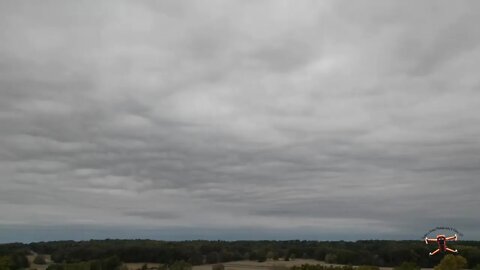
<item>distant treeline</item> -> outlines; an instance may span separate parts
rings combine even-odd
[[[28,246],[24,244],[16,243],[10,244],[0,244],[0,270],[12,270],[25,268],[29,266],[29,263],[26,256],[30,253]]]
[[[443,256],[435,256],[431,257],[427,254],[435,248],[433,245],[428,246],[422,241],[391,241],[375,240],[350,242],[340,241],[330,241],[326,242],[312,241],[189,241],[174,242],[147,240],[112,240],[108,240],[39,242],[28,244],[10,244],[0,245],[0,255],[17,256],[31,250],[40,254],[51,254],[53,262],[62,263],[73,263],[97,260],[116,256],[123,262],[153,262],[165,264],[171,264],[178,261],[184,261],[193,265],[218,263],[241,260],[253,260],[257,261],[272,260],[289,260],[298,258],[315,259],[336,264],[352,265],[397,266],[405,262],[411,262],[423,267],[432,267],[438,264]],[[468,267],[472,268],[480,264],[480,241],[460,241],[449,245],[460,250],[460,254],[468,260]]]
[[[118,257],[114,256],[108,258],[96,260],[80,262],[72,263],[66,264],[68,263],[63,263],[53,264],[48,266],[47,270],[122,270],[121,266],[122,264]]]

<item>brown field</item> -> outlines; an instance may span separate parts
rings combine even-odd
[[[290,267],[295,265],[310,264],[323,264],[323,262],[315,260],[305,259],[297,259],[290,261],[276,261],[270,260],[265,262],[247,261],[238,261],[223,263],[225,266],[225,270],[270,270],[272,266],[276,265]],[[136,270],[141,268],[145,263],[126,263],[129,270]],[[212,264],[207,264],[203,265],[193,266],[193,270],[212,270]],[[146,263],[148,267],[156,267],[160,264],[156,263]]]
[[[296,260],[286,261],[281,260],[277,261],[269,260],[264,262],[248,261],[249,260],[229,262],[223,263],[225,266],[225,270],[271,270],[273,266],[284,266],[286,267],[299,266],[303,264],[326,264],[322,261],[319,261],[311,259],[294,259]],[[143,262],[141,263],[125,263],[125,264],[129,270],[136,270],[141,269],[144,264],[146,263],[148,268],[157,267],[161,264],[157,263],[151,263]],[[32,263],[36,255],[28,255],[27,257],[30,263],[30,269],[45,270],[49,265],[37,265]],[[212,270],[212,264],[207,264],[203,265],[193,266],[193,270]],[[45,255],[47,262],[51,264],[51,259],[50,255]],[[380,270],[392,270],[392,268],[385,267],[381,267]],[[421,269],[424,270],[432,270],[430,269]]]
[[[310,259],[294,259],[296,260],[285,261],[281,260],[277,261],[269,260],[264,262],[248,261],[247,260],[243,261],[239,261],[223,263],[225,266],[225,270],[270,270],[274,266],[283,266],[287,267],[298,266],[304,264],[324,264],[324,262]],[[213,265],[200,265],[195,267],[194,265],[193,270],[211,270]]]
[[[273,266],[284,266],[286,267],[299,266],[303,264],[323,264],[337,266],[343,266],[338,264],[328,264],[323,261],[321,261],[310,259],[294,259],[296,260],[286,261],[281,260],[277,261],[270,260],[265,262],[247,261],[239,261],[223,263],[225,266],[225,270],[271,270]],[[194,266],[192,270],[211,270],[213,265],[209,265],[204,265]],[[388,267],[380,267],[380,270],[391,270],[394,268]],[[422,270],[432,270],[434,269],[428,268],[422,268]]]
[[[223,263],[226,269],[231,270],[236,270],[261,269],[270,268],[273,266],[284,266],[289,267],[297,265],[308,264],[323,264],[323,262],[315,260],[307,259],[297,259],[295,260],[285,261],[281,260],[277,261],[269,260],[264,262],[248,261],[247,260],[243,261],[239,261]],[[193,267],[193,270],[211,270],[211,265],[202,265]],[[207,266],[209,268],[203,268]]]

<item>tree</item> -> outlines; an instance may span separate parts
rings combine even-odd
[[[27,257],[21,252],[17,252],[15,253],[10,255],[10,260],[11,264],[10,268],[13,269],[18,269],[27,268],[29,267],[29,263]]]
[[[266,253],[264,252],[258,252],[257,255],[257,262],[265,262],[267,259]]]
[[[25,255],[19,253],[15,253],[8,256],[0,256],[0,270],[20,269],[29,267],[28,266],[28,261],[26,256],[25,258]]]
[[[319,261],[324,260],[326,253],[324,249],[322,248],[317,248],[314,252],[313,257],[314,259],[319,260]]]
[[[62,264],[53,264],[49,265],[46,269],[47,270],[64,270],[64,268]]]
[[[324,261],[327,263],[337,263],[337,255],[335,254],[329,253],[325,255],[325,257]]]
[[[168,268],[171,270],[192,270],[192,265],[183,261],[177,261]]]
[[[112,256],[105,259],[101,260],[102,270],[114,270],[120,266],[122,264],[118,256]]]
[[[275,252],[273,258],[274,261],[278,261],[279,260],[279,256],[278,252]]]
[[[472,268],[473,268],[477,265],[480,264],[480,249],[477,247],[466,246],[462,246],[461,248],[462,254],[467,260],[469,264],[468,266]]]
[[[187,261],[193,265],[199,265],[203,264],[204,260],[204,257],[199,252],[195,251],[190,254],[190,256],[189,261]]]
[[[34,258],[33,262],[34,264],[43,265],[47,264],[45,257],[46,256],[41,255],[38,255]]]
[[[128,270],[128,269],[127,265],[123,264],[116,269],[118,270]]]
[[[214,264],[220,262],[220,257],[218,253],[218,252],[213,251],[213,252],[208,253],[206,256],[206,263],[209,264]]]
[[[12,264],[10,258],[7,256],[1,256],[0,259],[0,270],[10,270],[11,264]]]
[[[97,260],[96,261],[92,261],[90,264],[90,270],[102,270],[102,265],[101,261]]]
[[[356,270],[379,270],[379,267],[377,266],[370,266],[366,265],[362,265],[358,267],[357,266]]]
[[[399,266],[394,268],[394,270],[420,270],[420,267],[414,263],[412,262],[404,262]]]
[[[448,254],[442,259],[438,265],[434,267],[434,270],[458,270],[462,269],[467,266],[467,261],[464,257],[460,256],[456,256],[451,254]]]

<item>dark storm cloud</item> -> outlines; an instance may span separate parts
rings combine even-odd
[[[5,230],[10,231],[20,224],[25,227],[60,228],[57,236],[50,233],[30,239],[58,239],[74,228],[89,228],[92,236],[109,237],[105,227],[116,227],[111,236],[138,237],[125,231],[163,229],[156,237],[170,233],[179,237],[212,238],[228,235],[228,239],[262,236],[281,239],[292,238],[416,238],[433,226],[454,226],[470,238],[478,238],[478,171],[480,167],[480,104],[478,71],[480,54],[477,4],[430,1],[295,2],[261,1],[215,1],[71,2],[49,1],[40,4],[3,1],[0,5],[0,178],[0,209]]]

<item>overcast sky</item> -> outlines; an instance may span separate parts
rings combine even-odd
[[[480,1],[250,1],[18,1],[0,1],[0,242],[103,238],[208,239],[420,239],[431,227],[454,226],[469,239],[480,239]]]

